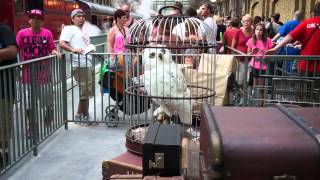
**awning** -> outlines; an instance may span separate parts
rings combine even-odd
[[[96,3],[89,2],[84,0],[76,0],[76,2],[78,2],[80,6],[82,6],[87,7],[83,9],[89,9],[91,13],[91,14],[95,14],[104,15],[113,16],[115,11],[116,11],[116,8],[108,6],[101,5]],[[143,18],[143,16],[139,14],[135,13],[130,13],[130,15],[136,18]]]

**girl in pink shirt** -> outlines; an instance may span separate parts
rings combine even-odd
[[[253,70],[253,76],[254,74],[253,82],[253,86],[264,86],[264,82],[262,78],[258,78],[258,75],[265,74],[266,66],[266,65],[259,61],[259,55],[260,57],[264,55],[265,51],[272,48],[273,44],[271,39],[267,37],[267,32],[263,23],[257,23],[254,27],[254,33],[252,37],[253,38],[250,38],[246,44],[248,48],[248,54],[251,55],[257,55],[250,60],[249,65]],[[261,89],[258,94],[260,99],[262,98],[263,92]],[[262,103],[258,103],[261,105],[262,107]]]
[[[263,56],[265,51],[271,48],[272,48],[273,44],[271,39],[267,37],[267,35],[266,30],[264,25],[260,23],[259,23],[255,25],[254,29],[254,33],[252,37],[252,38],[249,39],[246,44],[248,48],[248,53],[251,55],[258,55]],[[257,60],[254,56],[250,61],[249,64],[253,69],[262,70],[266,70],[266,65]]]

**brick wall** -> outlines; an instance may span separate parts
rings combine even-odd
[[[281,14],[280,21],[285,22],[292,19],[293,17],[293,13],[298,9],[302,10],[306,18],[310,18],[310,11],[312,10],[312,6],[314,5],[316,1],[320,1],[320,0],[243,0],[244,4],[240,5],[243,6],[243,10],[244,10],[243,14],[251,14],[253,17],[257,15],[262,16],[269,17],[273,14],[275,13],[279,13]],[[219,10],[221,10],[220,14],[231,15],[230,12],[234,12],[235,8],[236,9],[240,7],[233,7],[238,3],[234,3],[234,0],[226,0],[228,1],[221,0],[217,2],[228,3],[228,5],[226,5],[222,8]]]
[[[274,5],[274,13],[280,13],[280,21],[285,22],[292,19],[295,11],[295,4],[294,0],[278,0]]]
[[[249,14],[253,15],[252,16],[252,17],[257,16],[262,16],[263,14],[262,15],[263,10],[265,7],[263,6],[263,2],[261,1],[260,3],[259,0],[255,0],[257,1],[252,1],[252,3],[250,5],[250,9],[251,9]]]

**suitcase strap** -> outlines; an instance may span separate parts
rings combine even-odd
[[[282,105],[281,104],[277,104],[276,107],[292,121],[298,126],[302,129],[313,139],[320,145],[320,131],[312,126],[311,126],[302,118],[296,114],[294,112],[290,111]]]

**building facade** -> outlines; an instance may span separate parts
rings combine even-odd
[[[244,0],[211,0],[216,6],[218,11],[218,15],[221,16],[238,16],[239,14],[243,14],[243,4]]]
[[[257,16],[266,17],[266,18],[271,17],[272,14],[277,13],[281,13],[280,21],[284,22],[289,20],[293,18],[293,13],[297,10],[301,10],[303,13],[305,18],[309,18],[311,16],[311,12],[314,4],[320,0],[214,0],[213,3],[215,3],[218,9],[218,15],[223,16],[229,15],[230,16],[240,16],[244,14],[249,14],[253,16]]]

